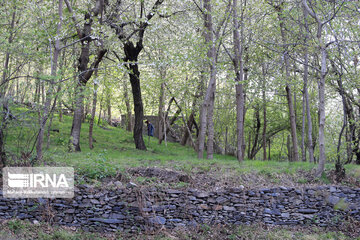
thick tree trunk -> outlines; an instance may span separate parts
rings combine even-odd
[[[326,51],[325,47],[322,42],[321,35],[318,39],[320,47],[321,55],[321,70],[319,86],[319,164],[316,173],[316,177],[320,177],[324,170],[325,166],[326,157],[325,148],[325,77],[327,72],[326,59]]]
[[[244,150],[245,150],[243,146],[244,138],[244,98],[243,83],[242,85],[241,83],[236,85],[236,117],[237,125],[236,123],[237,129],[237,158],[240,163],[244,160]],[[240,81],[242,81],[241,78],[240,76]]]
[[[140,82],[140,73],[138,67],[138,56],[143,47],[140,45],[134,46],[132,42],[127,42],[124,46],[124,50],[126,57],[126,62],[131,63],[128,65],[130,81],[132,89],[133,98],[134,106],[135,120],[133,134],[135,145],[137,149],[142,150],[147,150],[144,142],[142,133],[143,127],[143,119],[144,115],[143,110],[143,105],[141,93]]]
[[[84,43],[81,51],[81,55],[79,61],[79,65],[78,69],[79,71],[78,84],[75,91],[75,106],[70,138],[69,145],[69,151],[81,151],[80,144],[80,136],[84,103],[83,104],[84,98],[84,89],[86,84],[91,77],[95,69],[97,68],[106,52],[107,51],[103,49],[98,51],[97,57],[89,70],[88,66],[90,53],[89,52],[90,44],[89,42],[85,44]]]
[[[214,84],[212,93],[210,97],[210,103],[208,107],[207,116],[208,131],[207,152],[207,159],[213,159],[214,147],[214,135],[215,137],[214,130],[214,123],[213,118],[214,110],[215,98],[216,84],[215,86]]]
[[[79,65],[78,69],[79,71],[78,84],[75,91],[75,106],[72,126],[69,144],[69,151],[81,151],[80,144],[80,136],[83,110],[84,106],[83,107],[84,95],[84,89],[86,84],[91,77],[95,69],[97,68],[106,52],[104,49],[100,50],[97,55],[97,58],[89,70],[88,66],[89,58],[89,43],[83,45],[81,55],[79,61]]]
[[[205,145],[206,126],[206,125],[207,105],[206,105],[205,101],[200,107],[199,119],[200,123],[198,139],[197,138],[198,147],[197,145],[198,157],[200,159],[204,158],[203,157]]]
[[[81,151],[80,144],[80,137],[82,120],[83,110],[84,89],[85,85],[84,87],[81,83],[76,87],[75,94],[75,106],[71,131],[69,146],[69,151]]]
[[[5,167],[7,163],[7,157],[5,149],[5,132],[7,127],[9,114],[8,105],[8,99],[4,97],[5,93],[4,92],[3,93],[4,89],[1,89],[1,101],[2,109],[1,118],[2,116],[0,127],[0,156],[1,166],[0,167]]]

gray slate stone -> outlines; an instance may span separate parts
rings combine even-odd
[[[111,219],[95,218],[90,218],[89,220],[91,221],[104,223],[109,224],[117,224],[125,222],[122,220],[115,219]]]
[[[149,218],[149,222],[153,224],[164,225],[166,223],[166,219],[165,218],[160,216],[155,216],[157,217],[153,217]]]

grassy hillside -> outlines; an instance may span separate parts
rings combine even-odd
[[[148,151],[142,151],[135,149],[131,132],[127,132],[123,129],[109,126],[101,127],[94,125],[95,148],[91,151],[88,146],[88,122],[82,124],[81,143],[81,152],[69,153],[67,147],[72,121],[71,116],[64,116],[63,122],[58,122],[58,116],[54,116],[52,128],[60,131],[51,131],[51,141],[50,148],[45,150],[43,162],[36,162],[36,166],[73,166],[76,173],[89,179],[99,180],[106,177],[123,176],[122,180],[128,181],[132,180],[141,183],[156,182],[156,179],[129,175],[128,169],[147,167],[158,167],[180,172],[192,176],[194,184],[203,182],[214,182],[219,185],[237,185],[242,184],[250,186],[281,184],[291,185],[298,184],[318,183],[311,177],[316,166],[310,163],[296,162],[261,161],[247,160],[240,164],[233,156],[214,155],[214,160],[198,159],[195,151],[189,147],[184,147],[176,143],[158,144],[157,139],[153,138],[149,139],[145,136],[145,141]],[[28,125],[22,126],[11,126],[8,136],[8,150],[18,153],[34,133],[30,130],[36,119],[35,115],[32,119],[28,120]],[[351,178],[349,184],[357,185],[360,174],[360,166],[346,165],[347,173]],[[328,177],[324,176],[319,182],[323,183],[331,183],[331,170],[334,164],[327,164]]]

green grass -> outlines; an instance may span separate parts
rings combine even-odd
[[[145,233],[133,234],[129,234],[121,232],[105,234],[84,232],[79,230],[51,226],[43,223],[35,225],[26,221],[16,220],[10,220],[0,224],[0,239],[7,240],[25,240],[29,239],[50,240],[81,240],[130,239],[136,240],[145,239],[161,240],[180,239],[195,239],[199,240],[216,239],[232,240],[239,239],[245,239],[282,240],[294,239],[305,240],[321,240],[332,239],[341,240],[360,239],[355,237],[356,234],[347,232],[346,234],[353,234],[353,236],[348,236],[341,232],[326,230],[315,227],[300,228],[296,227],[278,227],[261,225],[241,226],[236,227],[212,226],[203,225],[196,229],[192,230],[171,230],[159,231],[155,234],[147,235]]]
[[[44,150],[44,160],[35,164],[39,165],[62,166],[74,166],[75,172],[93,179],[99,179],[109,176],[114,176],[117,172],[124,173],[126,169],[136,167],[143,167],[152,166],[165,167],[184,172],[188,174],[195,172],[202,172],[207,173],[215,170],[220,174],[224,174],[231,173],[235,175],[239,175],[249,173],[259,174],[270,178],[274,177],[274,183],[276,183],[276,175],[281,174],[294,175],[301,171],[310,171],[317,167],[313,164],[300,162],[290,162],[249,160],[239,163],[235,157],[214,154],[214,160],[198,159],[195,151],[189,147],[184,147],[176,143],[170,143],[159,145],[157,139],[151,138],[150,143],[145,135],[144,138],[148,151],[136,150],[133,141],[132,133],[125,131],[124,129],[106,126],[110,130],[105,130],[96,125],[94,127],[95,148],[91,151],[88,146],[88,133],[89,123],[82,123],[81,142],[81,152],[71,153],[68,152],[68,143],[72,121],[72,116],[64,116],[64,122],[58,122],[58,116],[55,114],[52,129],[59,129],[60,132],[51,132],[51,143],[50,148]],[[37,117],[36,114],[31,114],[33,119],[27,120],[28,124],[24,127],[12,126],[8,134],[7,150],[18,153],[30,148],[28,143],[34,133],[33,127]],[[346,165],[347,173],[360,176],[360,166],[352,165]],[[326,164],[326,169],[333,169],[335,164]],[[298,181],[307,182],[303,178]],[[25,109],[20,109],[19,113]],[[34,150],[32,159],[35,153]]]
[[[97,233],[93,233],[85,232],[79,230],[75,231],[71,231],[70,229],[66,229],[58,227],[54,227],[43,223],[35,225],[27,221],[12,219],[14,220],[7,221],[0,223],[0,239],[5,240],[26,240],[30,239],[45,240],[103,240],[107,239],[106,236],[103,236]]]

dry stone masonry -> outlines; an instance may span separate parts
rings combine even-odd
[[[42,222],[46,221],[54,224],[61,225],[80,227],[87,231],[126,231],[135,232],[149,230],[159,227],[173,228],[178,227],[195,227],[202,224],[213,225],[221,224],[232,225],[257,223],[262,222],[266,224],[281,225],[315,225],[323,227],[339,224],[346,217],[351,217],[360,221],[360,188],[354,189],[336,186],[326,186],[311,188],[298,189],[282,187],[267,189],[245,190],[241,188],[235,188],[214,192],[200,192],[194,189],[184,190],[153,188],[144,189],[129,185],[125,188],[112,190],[96,189],[86,185],[81,185],[76,188],[74,199],[6,199],[0,196],[0,218],[5,219],[17,218],[22,219],[27,219],[33,222]]]

